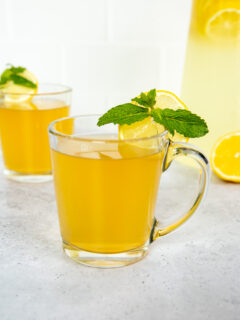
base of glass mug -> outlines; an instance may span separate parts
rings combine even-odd
[[[5,169],[4,172],[5,176],[9,179],[19,182],[32,183],[40,183],[45,182],[52,181],[52,173],[51,171],[41,174],[28,174],[16,172],[11,170]]]
[[[128,251],[120,253],[98,253],[86,251],[63,242],[63,249],[66,255],[76,262],[87,266],[99,268],[114,268],[126,266],[134,263],[144,258],[144,257],[148,252],[148,248],[149,248],[148,244],[138,248]]]

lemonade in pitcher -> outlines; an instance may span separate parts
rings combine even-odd
[[[240,0],[193,0],[193,4],[191,22],[186,57],[181,96],[183,100],[190,109],[205,118],[209,127],[209,134],[205,137],[192,141],[197,145],[209,155],[214,144],[218,138],[229,132],[240,130],[240,92],[239,88],[240,78]]]

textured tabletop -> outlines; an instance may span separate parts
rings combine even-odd
[[[109,270],[94,269],[77,264],[62,254],[53,186],[52,182],[36,185],[15,183],[7,180],[0,173],[0,320],[65,319],[109,320],[202,319],[232,320],[240,318],[240,184],[222,183],[213,176],[205,203],[192,218],[180,229],[155,241],[148,256],[143,260],[131,266]],[[190,203],[189,198],[194,196],[197,186],[195,169],[184,167],[180,164],[175,164],[163,175],[156,214],[162,222],[168,217],[182,212]]]

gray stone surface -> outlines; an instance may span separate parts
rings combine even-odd
[[[240,184],[224,183],[213,177],[205,203],[188,223],[176,232],[155,241],[148,256],[136,264],[123,268],[108,270],[95,269],[78,265],[62,254],[53,186],[52,183],[34,185],[17,183],[6,180],[1,173],[0,181],[0,320],[52,320],[57,319],[118,320],[197,319],[236,320],[240,318]],[[165,173],[162,180],[157,210],[160,221],[165,221],[166,217],[176,212],[176,216],[190,204],[189,197],[193,196],[198,182],[192,183],[191,175],[196,176],[196,171],[177,164]]]

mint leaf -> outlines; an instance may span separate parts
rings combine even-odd
[[[30,88],[37,88],[37,85],[31,81],[22,76],[21,76],[18,74],[11,74],[10,79],[11,80],[16,84],[19,85]]]
[[[151,89],[147,94],[143,93],[140,94],[140,97],[135,97],[135,98],[131,100],[134,101],[143,106],[146,107],[152,108],[155,104],[156,102],[155,97],[156,99],[156,89]]]
[[[190,111],[181,109],[175,110],[170,109],[166,108],[167,109],[161,109],[160,108],[151,110],[151,114],[155,122],[162,124],[173,136],[175,131],[185,136],[185,137],[194,138],[203,136],[208,133],[208,128],[206,122],[197,115],[190,112]]]
[[[32,88],[36,88],[37,86],[36,84],[31,81],[20,75],[22,73],[26,70],[26,68],[19,66],[20,67],[15,67],[11,65],[10,66],[10,67],[4,70],[0,78],[0,86],[5,84],[9,81],[13,81],[15,84],[20,85],[26,87]]]
[[[7,83],[10,79],[12,73],[9,68],[5,70],[2,74],[0,80],[0,84],[2,85]]]
[[[23,67],[18,66],[20,67],[17,67],[11,66],[11,68],[9,68],[11,72],[15,74],[22,73],[27,69]]]
[[[121,125],[126,124],[130,125],[131,124],[135,122],[140,121],[144,119],[149,116],[148,109],[143,107],[137,106],[133,104],[129,103],[125,103],[127,104],[119,105],[110,109],[109,111],[99,118],[97,125],[100,126],[110,123],[119,124]]]

